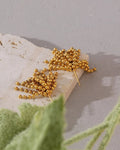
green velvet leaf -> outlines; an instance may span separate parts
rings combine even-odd
[[[9,145],[9,143],[14,136],[21,131],[22,131],[23,127],[23,125],[20,118],[17,113],[13,112],[9,110],[2,109],[1,111],[0,109],[0,150],[4,150],[3,149],[8,143]]]
[[[43,111],[39,112],[39,111],[35,114],[32,122],[30,126],[25,130],[19,134],[12,140],[10,144],[9,143],[5,149],[6,150],[65,150],[65,148],[63,144],[63,138],[64,120],[64,102],[63,97],[60,97],[59,100],[56,100],[45,108]]]
[[[10,143],[10,142],[13,138],[13,137],[27,128],[31,122],[31,119],[32,121],[34,115],[37,111],[41,112],[43,108],[39,107],[35,105],[36,106],[32,106],[32,105],[28,103],[26,103],[22,104],[19,108],[20,112],[20,116],[15,112],[5,109],[1,109],[0,112],[0,150],[4,150],[3,149],[6,145]]]
[[[20,114],[22,122],[23,122],[24,128],[28,127],[31,122],[33,118],[33,117],[37,111],[41,112],[44,108],[45,107],[41,107],[36,105],[32,105],[28,103],[23,103],[23,104],[19,106]]]

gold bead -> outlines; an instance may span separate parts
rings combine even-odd
[[[25,95],[23,95],[23,99],[27,99],[27,96]]]
[[[36,93],[35,92],[35,96],[38,96],[40,94]]]
[[[88,65],[88,61],[84,62]]]
[[[73,60],[70,58],[67,60],[70,62]]]
[[[91,69],[90,71],[92,74],[93,70],[93,69]]]
[[[18,91],[20,89],[18,87],[14,87],[16,88],[14,89]]]
[[[31,76],[29,79],[28,77],[28,81],[31,82],[32,80]]]
[[[24,92],[28,93],[28,89],[24,89]]]
[[[52,87],[52,91],[53,90],[56,88]]]
[[[68,55],[65,57],[69,59],[69,56]]]
[[[44,75],[44,71],[42,69],[41,73]]]
[[[15,84],[19,86],[21,84],[19,82],[15,82],[17,83]]]
[[[29,97],[27,98],[32,99],[32,96],[30,95],[27,96]]]
[[[22,99],[22,95],[19,95],[19,98]]]
[[[83,69],[86,71],[88,71],[88,68]]]
[[[31,88],[34,89],[34,87],[35,86],[31,85]]]
[[[81,69],[84,69],[86,67],[82,66]]]
[[[32,99],[35,99],[35,95],[32,95]]]
[[[53,51],[58,51],[58,49],[56,48],[54,48]]]
[[[20,88],[20,91],[24,91],[24,89],[22,88]]]
[[[76,66],[76,69],[80,68],[78,67],[80,66]]]
[[[36,75],[36,73],[33,73],[34,78]]]
[[[72,65],[72,68],[75,69],[75,67],[76,66]]]
[[[36,75],[40,75],[40,72],[36,72]]]
[[[65,49],[62,49],[62,52],[65,52]]]
[[[26,87],[30,88],[32,86],[29,85]]]
[[[33,91],[31,90],[28,91],[30,92],[28,93],[33,94]]]
[[[36,88],[34,89],[38,89],[38,86],[37,85],[33,86]]]
[[[42,92],[40,91],[37,92],[39,93],[37,94],[42,95]]]
[[[89,70],[86,72],[90,73],[92,71]]]
[[[33,91],[33,96],[36,92],[37,91]]]
[[[23,87],[25,84],[24,80],[21,84]]]
[[[82,65],[84,66],[85,64],[83,61]]]
[[[84,61],[83,59],[82,63],[86,63],[85,59]]]
[[[45,68],[42,70],[45,72],[48,70]]]
[[[38,86],[38,89],[41,90],[42,90],[42,86]]]
[[[96,68],[93,68],[94,71],[96,71]]]
[[[52,92],[52,90],[49,90],[50,95]]]
[[[42,88],[43,93],[46,89],[44,88]]]
[[[28,87],[28,83],[27,83],[23,86]]]
[[[55,89],[56,85],[56,84],[54,84],[53,86]]]
[[[34,71],[34,72],[38,72],[38,71],[37,67]]]
[[[48,64],[49,62],[50,61],[46,60],[43,62]]]
[[[48,96],[46,92],[44,92],[43,96],[47,97]]]
[[[44,87],[48,90],[49,88],[49,86]]]

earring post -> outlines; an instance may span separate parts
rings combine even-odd
[[[79,85],[80,87],[80,83],[77,75],[75,69],[74,72],[76,78]]]

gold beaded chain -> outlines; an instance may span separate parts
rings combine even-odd
[[[82,60],[78,59],[80,58],[80,49],[77,50],[72,47],[71,48],[67,50],[63,49],[60,51],[57,50],[59,49],[54,48],[52,52],[54,55],[54,57],[49,61],[47,60],[43,61],[49,65],[49,70],[56,70],[54,71],[59,70],[69,71],[72,72],[70,71],[74,72],[76,78],[78,83],[79,83],[80,86],[80,83],[76,73],[76,71],[79,67],[80,68],[89,73],[91,73],[97,70],[95,69],[97,68],[90,69],[89,64],[88,66],[88,61],[86,60]]]
[[[27,93],[31,94],[27,96],[25,95],[19,95],[19,98],[22,99],[33,99],[40,95],[44,96],[45,97],[49,97],[52,102],[52,100],[51,95],[54,89],[56,88],[57,84],[56,80],[58,75],[58,73],[56,72],[54,73],[50,71],[46,76],[45,72],[48,70],[46,68],[44,69],[40,72],[36,68],[33,74],[33,77],[32,77],[27,80],[22,82],[23,83],[17,82],[16,83],[17,86],[23,86],[19,88],[20,87],[15,87],[15,90],[20,91]],[[23,88],[24,87],[26,88]]]
[[[77,50],[72,47],[71,48],[67,50],[63,49],[60,51],[57,50],[59,49],[54,48],[52,52],[54,55],[54,56],[50,61],[46,60],[43,62],[48,64],[49,68],[45,68],[41,71],[38,71],[38,69],[35,69],[33,75],[33,77],[31,77],[27,80],[22,82],[23,83],[17,82],[16,83],[17,87],[15,87],[15,90],[27,93],[29,93],[29,95],[28,96],[24,95],[19,95],[19,98],[22,99],[34,99],[39,96],[41,95],[45,97],[50,97],[48,98],[52,101],[51,95],[57,84],[56,80],[58,75],[58,72],[54,72],[54,74],[52,71],[62,70],[72,72],[74,72],[74,74],[76,78],[79,85],[80,85],[80,83],[76,73],[76,70],[80,68],[89,73],[96,71],[96,68],[90,69],[89,65],[87,60],[80,60],[80,49]],[[19,86],[21,87],[18,87]]]

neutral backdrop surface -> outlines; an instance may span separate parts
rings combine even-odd
[[[84,74],[80,80],[81,84],[80,88],[78,85],[77,85],[68,100],[66,104],[66,117],[68,126],[67,127],[65,137],[70,137],[76,133],[100,123],[117,102],[120,94],[120,1],[118,0],[52,0],[1,0],[0,7],[0,33],[7,33],[19,35],[29,40],[35,44],[42,47],[46,47],[51,49],[55,47],[60,48],[68,48],[72,46],[75,48],[79,48],[85,53],[90,54],[90,63],[91,67],[96,66],[97,68],[97,72],[90,74]],[[106,150],[119,150],[120,144],[120,126],[118,126]],[[88,139],[77,143],[69,147],[70,150],[82,150],[84,147]]]

